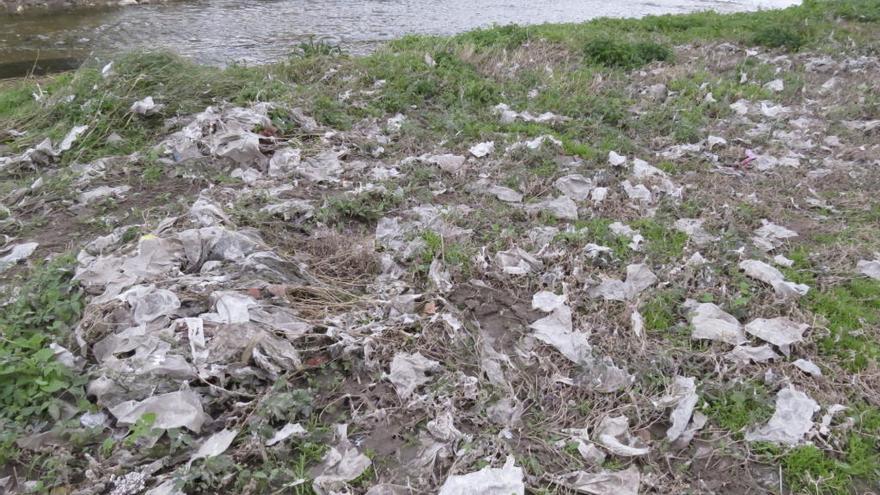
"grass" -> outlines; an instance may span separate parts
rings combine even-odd
[[[824,318],[830,334],[819,341],[819,348],[822,353],[837,358],[845,368],[851,371],[861,371],[880,358],[880,345],[877,341],[877,335],[870,329],[876,329],[880,321],[880,282],[861,278],[856,278],[848,282],[808,294],[804,303],[811,312]]]
[[[734,433],[741,438],[744,429],[751,426],[756,426],[764,423],[771,417],[774,409],[774,403],[765,387],[761,384],[756,383],[741,383],[712,390],[704,390],[704,397],[707,403],[705,410],[708,417],[719,426]]]

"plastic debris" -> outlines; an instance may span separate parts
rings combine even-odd
[[[823,375],[821,370],[816,364],[809,360],[806,360],[801,358],[794,361],[792,364],[803,371],[808,374],[816,377],[820,377]]]
[[[58,153],[70,150],[74,142],[88,129],[89,125],[83,125],[79,126],[74,126],[65,136],[60,144],[58,148]]]
[[[786,281],[783,274],[775,268],[763,262],[755,260],[745,260],[738,265],[744,271],[747,276],[771,285],[774,289],[777,296],[783,299],[804,296],[809,290],[809,286]]]
[[[752,335],[781,348],[786,354],[788,351],[788,347],[792,344],[798,343],[803,341],[803,334],[809,327],[809,325],[795,322],[785,317],[779,317],[771,319],[757,318],[745,326],[745,331]]]
[[[875,260],[871,261],[865,260],[860,260],[857,264],[856,268],[859,273],[868,277],[876,280],[880,280],[880,260]]]
[[[608,160],[609,164],[615,167],[619,167],[624,165],[628,159],[624,156],[620,155],[614,151],[610,151],[608,156]]]
[[[562,194],[575,201],[584,201],[588,199],[593,188],[593,181],[579,174],[571,174],[559,178],[554,183],[556,187]]]
[[[428,373],[438,371],[441,367],[440,363],[426,358],[419,353],[412,354],[404,353],[397,353],[392,360],[390,367],[390,371],[386,376],[390,382],[394,385],[396,391],[401,400],[405,400],[409,398],[418,387],[430,381],[431,379]]]
[[[577,364],[584,364],[592,361],[591,348],[585,334],[573,331],[571,310],[568,306],[560,305],[549,315],[536,321],[530,325],[535,338],[555,348],[568,359]]]
[[[318,495],[328,495],[341,492],[348,482],[355,480],[369,468],[372,463],[371,459],[357,450],[347,438],[347,425],[337,425],[336,429],[339,443],[325,454],[320,465],[313,469],[314,476],[312,487]]]
[[[578,493],[594,495],[638,495],[640,486],[640,473],[635,466],[631,466],[625,470],[619,471],[602,470],[597,473],[589,473],[582,471],[573,472],[559,477],[557,483]]]
[[[497,105],[493,108],[493,112],[500,117],[499,119],[502,124],[510,124],[518,120],[526,122],[532,122],[552,124],[564,122],[570,120],[570,118],[554,114],[550,112],[546,112],[536,116],[527,111],[523,112],[512,111],[508,105],[502,103]]]
[[[695,378],[691,377],[676,376],[668,394],[655,403],[655,407],[674,407],[670,415],[672,425],[667,431],[667,439],[671,442],[676,441],[685,431],[690,421],[699,398],[696,392]]]
[[[89,191],[84,192],[79,195],[79,203],[88,204],[111,197],[115,197],[117,198],[121,197],[131,189],[131,187],[126,185],[116,187],[100,186]]]
[[[115,417],[120,424],[134,424],[146,413],[155,413],[155,420],[152,427],[159,429],[167,429],[185,427],[196,433],[200,431],[202,425],[209,417],[203,412],[200,399],[194,392],[186,390],[154,396],[142,401],[127,401],[109,408],[110,413]]]
[[[238,430],[232,430],[224,429],[203,441],[196,452],[189,459],[188,466],[198,459],[206,459],[218,456],[225,452],[231,445],[238,433]]]
[[[0,259],[0,272],[7,270],[8,268],[29,257],[33,254],[39,245],[37,242],[28,242],[3,248],[0,253],[5,253]]]
[[[784,81],[780,79],[775,79],[763,85],[763,88],[767,89],[774,92],[780,92],[784,90]]]
[[[606,279],[598,285],[588,289],[588,295],[593,298],[601,297],[606,300],[627,301],[633,300],[643,291],[657,282],[657,278],[646,264],[633,264],[627,266],[627,276],[625,281],[614,279]]]
[[[675,229],[688,235],[689,238],[698,246],[702,246],[717,241],[718,237],[710,235],[703,227],[704,220],[700,219],[695,219],[683,218],[677,220],[673,226]]]
[[[440,155],[431,155],[424,158],[427,163],[434,165],[446,172],[454,175],[460,173],[466,160],[465,156],[449,154],[442,154]]]
[[[515,466],[514,456],[508,456],[503,468],[496,468],[486,467],[478,471],[462,475],[453,475],[448,477],[441,487],[438,495],[470,495],[474,494],[487,495],[524,495],[525,491],[522,468]]]
[[[563,220],[578,220],[578,208],[576,203],[568,196],[561,196],[554,199],[550,199],[539,202],[526,205],[526,210],[533,215],[541,212],[546,212],[556,218]]]
[[[287,423],[282,428],[275,432],[272,438],[266,440],[265,445],[268,446],[273,446],[291,437],[302,437],[307,435],[309,433],[298,423]]]
[[[641,247],[641,243],[644,242],[644,237],[639,232],[620,222],[614,222],[609,225],[609,229],[613,234],[627,238],[631,241],[628,246],[634,251],[639,251]]]
[[[512,189],[502,186],[495,185],[488,188],[487,193],[491,194],[501,201],[513,203],[518,203],[522,202],[523,196],[522,194]]]
[[[745,439],[750,442],[765,441],[790,445],[795,445],[801,442],[805,434],[813,428],[812,415],[820,409],[817,403],[804,393],[796,390],[792,387],[780,389],[777,395],[776,408],[773,415],[767,424],[763,426],[745,433]]]
[[[729,352],[725,354],[725,358],[741,364],[747,365],[752,362],[757,363],[764,363],[771,360],[778,359],[780,356],[773,350],[771,346],[764,344],[765,345],[752,347],[750,346],[738,346]]]
[[[566,301],[565,295],[558,295],[552,292],[546,291],[541,291],[533,295],[532,302],[532,308],[538,310],[549,313],[564,305]]]
[[[156,104],[151,96],[148,96],[143,99],[135,102],[130,108],[130,112],[144,116],[150,116],[159,112],[164,106],[160,104]]]
[[[514,275],[523,275],[543,268],[543,263],[532,255],[518,247],[515,247],[509,250],[496,253],[495,261],[504,273]]]
[[[781,226],[775,224],[766,220],[762,220],[762,226],[755,231],[755,235],[752,239],[754,244],[759,248],[765,251],[771,251],[782,245],[785,240],[799,236],[796,232]]]
[[[482,158],[494,152],[495,148],[495,144],[492,140],[487,142],[479,143],[468,149],[471,155],[477,158]]]
[[[643,443],[640,439],[632,435],[629,430],[629,419],[625,416],[618,416],[616,417],[607,417],[602,420],[597,428],[597,442],[613,454],[624,457],[629,457],[646,455],[650,452],[650,448]]]
[[[700,303],[693,306],[689,313],[690,323],[693,328],[691,338],[712,340],[736,346],[744,343],[748,340],[743,331],[742,326],[737,319],[713,303]]]

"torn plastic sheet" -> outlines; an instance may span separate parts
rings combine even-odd
[[[443,263],[439,258],[432,261],[429,270],[429,278],[432,284],[437,290],[439,293],[444,294],[452,290],[453,286],[449,272],[443,265]]]
[[[532,309],[534,309],[549,313],[564,305],[566,301],[565,295],[558,295],[549,291],[539,291],[533,295],[532,302]]]
[[[690,421],[699,398],[696,392],[695,377],[676,376],[668,394],[655,403],[656,407],[674,407],[670,415],[670,419],[672,424],[667,431],[667,439],[671,442],[676,441],[685,431]]]
[[[582,471],[573,472],[559,477],[555,482],[578,493],[593,495],[638,495],[640,484],[640,473],[635,466],[631,466],[627,469],[620,471],[603,470],[596,473],[589,473]]]
[[[594,186],[592,180],[580,174],[571,174],[558,178],[553,185],[564,195],[575,201],[584,201],[589,198]]]
[[[525,210],[531,214],[537,214],[543,212],[548,213],[557,219],[566,220],[578,220],[578,208],[576,203],[568,196],[561,196],[559,197],[525,205]]]
[[[129,109],[132,113],[144,116],[150,116],[159,112],[165,105],[157,104],[151,96],[144,97],[144,99],[134,102]]]
[[[813,428],[812,417],[820,408],[816,402],[804,393],[796,390],[792,386],[779,391],[776,400],[776,408],[773,415],[767,424],[758,428],[745,433],[745,439],[750,442],[765,441],[790,445],[795,445],[801,442],[805,434]]]
[[[623,165],[627,162],[627,157],[621,155],[614,151],[609,151],[608,157],[608,161],[611,166],[618,167]]]
[[[647,187],[642,184],[633,185],[628,179],[620,183],[629,199],[643,203],[652,203],[652,193]]]
[[[757,318],[745,326],[745,331],[753,336],[777,346],[787,354],[789,346],[803,341],[803,334],[809,328],[809,324],[798,323],[784,317],[779,317],[771,319]]]
[[[677,220],[674,224],[675,229],[686,234],[697,246],[702,246],[716,241],[720,238],[710,235],[703,227],[704,220],[700,219],[683,218]]]
[[[523,196],[522,194],[512,189],[502,186],[494,185],[486,189],[487,193],[494,196],[501,201],[513,203],[518,203],[522,202]]]
[[[624,457],[629,457],[646,455],[650,452],[650,448],[643,443],[640,439],[632,435],[629,430],[629,419],[625,416],[618,416],[616,417],[607,417],[602,420],[596,430],[597,442],[613,454]]]
[[[60,144],[58,148],[58,153],[70,150],[73,144],[78,138],[82,134],[88,129],[88,125],[83,125],[79,126],[74,126],[65,136]]]
[[[337,425],[337,429],[341,438],[339,444],[331,448],[324,456],[320,465],[313,470],[315,474],[311,488],[319,495],[329,495],[342,492],[347,483],[356,479],[373,464],[371,459],[357,450],[349,441],[345,435],[345,425]]]
[[[438,495],[524,495],[525,491],[522,468],[514,466],[514,456],[508,456],[503,468],[496,468],[486,467],[478,471],[462,475],[455,475],[449,476],[441,487]]]
[[[187,464],[187,468],[195,461],[199,459],[206,459],[218,456],[225,452],[231,445],[238,433],[238,430],[233,430],[223,429],[203,441],[196,452],[192,454]]]
[[[593,298],[601,297],[607,300],[625,301],[634,300],[643,291],[657,282],[657,278],[646,264],[632,264],[627,266],[627,276],[625,281],[614,279],[606,279],[598,285],[590,288],[588,291],[588,295]]]
[[[309,433],[298,423],[287,423],[282,428],[275,432],[273,436],[265,442],[265,446],[273,446],[291,437],[304,437]]]
[[[441,369],[441,365],[437,362],[424,357],[421,353],[410,354],[406,353],[397,353],[392,360],[390,367],[390,372],[385,376],[394,386],[396,391],[401,400],[405,400],[409,398],[418,387],[430,381],[431,379],[428,373],[437,371]]]
[[[300,165],[301,161],[301,150],[298,148],[292,148],[288,147],[276,151],[269,161],[268,166],[268,175],[275,178],[287,176],[295,172]]]
[[[109,408],[110,413],[116,418],[119,424],[135,424],[144,414],[151,413],[155,414],[155,420],[152,427],[159,429],[167,429],[185,427],[196,433],[200,431],[202,424],[209,418],[203,411],[199,396],[195,392],[184,390],[151,397],[142,401],[127,401]]]
[[[524,250],[518,247],[515,247],[507,251],[501,251],[496,253],[495,260],[496,264],[501,268],[504,273],[514,275],[521,275],[540,270],[544,267],[542,262]]]
[[[796,232],[763,219],[761,227],[755,230],[755,235],[752,239],[756,247],[765,251],[771,251],[777,248],[783,244],[785,240],[799,236]]]
[[[476,144],[469,148],[469,153],[473,156],[477,158],[482,158],[494,152],[495,148],[495,144],[493,141],[489,141]]]
[[[160,317],[173,314],[180,306],[180,302],[175,293],[166,289],[158,289],[153,286],[134,286],[119,296],[132,307],[132,317],[135,324],[142,325],[153,321]]]
[[[640,233],[640,232],[633,229],[631,227],[620,222],[613,222],[608,226],[610,231],[615,235],[627,238],[631,241],[627,246],[634,251],[639,251],[641,248],[641,243],[644,242],[644,238]]]
[[[804,372],[808,374],[816,377],[820,377],[823,375],[821,370],[816,364],[809,360],[803,359],[802,358],[794,361],[792,364]]]
[[[880,260],[860,260],[857,264],[856,268],[859,273],[868,277],[876,280],[880,280]]]
[[[536,116],[527,111],[523,112],[517,112],[513,110],[506,104],[500,103],[493,108],[493,112],[498,115],[501,123],[506,124],[510,124],[518,120],[528,122],[547,123],[552,124],[564,122],[570,120],[570,118],[554,114],[550,112],[546,112]]]
[[[715,304],[709,303],[701,303],[691,307],[689,314],[692,329],[691,339],[705,339],[717,341],[736,346],[749,341],[743,331],[742,326],[736,318],[725,312]]]
[[[126,185],[116,187],[100,186],[94,189],[87,191],[81,193],[78,198],[79,202],[83,204],[88,204],[111,197],[120,198],[132,188]]]
[[[565,305],[560,305],[549,315],[536,321],[530,325],[535,338],[555,348],[568,359],[577,364],[585,364],[592,361],[591,347],[585,334],[573,331],[572,326],[572,316],[571,309]]]
[[[436,166],[445,172],[454,175],[460,173],[463,167],[466,159],[464,156],[451,154],[442,154],[438,155],[427,155],[421,159],[425,162]]]
[[[747,365],[752,362],[757,363],[764,363],[771,360],[778,359],[780,356],[774,351],[770,345],[765,344],[763,345],[754,347],[741,345],[736,347],[732,350],[725,354],[725,358],[741,364]]]
[[[259,306],[252,297],[231,291],[219,291],[213,293],[211,298],[215,300],[215,309],[217,317],[217,322],[230,324],[239,323],[245,323],[250,321],[249,309]]]
[[[464,434],[455,427],[453,415],[451,409],[447,409],[437,414],[435,418],[430,421],[426,424],[426,428],[431,435],[438,440],[446,442],[453,442],[464,437]]]
[[[3,248],[2,252],[7,253],[0,258],[0,272],[4,271],[13,265],[31,256],[35,251],[39,245],[37,242],[28,242]]]
[[[763,262],[756,260],[745,260],[740,263],[739,267],[744,271],[747,276],[771,285],[774,289],[777,296],[783,299],[804,296],[809,290],[809,286],[786,281],[783,274],[777,269]]]

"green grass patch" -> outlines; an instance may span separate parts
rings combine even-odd
[[[849,371],[859,371],[865,369],[869,364],[880,359],[880,344],[877,340],[877,334],[869,331],[880,325],[880,282],[862,278],[855,278],[848,282],[819,291],[813,291],[806,296],[803,303],[809,310],[825,319],[830,335],[819,341],[819,349],[823,354],[834,357]]]
[[[644,320],[646,330],[651,331],[662,332],[666,331],[677,324],[680,320],[679,309],[684,299],[684,292],[680,289],[666,289],[657,293],[641,306],[640,311]]]
[[[673,50],[668,46],[650,41],[631,42],[609,37],[590,40],[584,46],[585,60],[591,63],[607,67],[634,69],[655,61],[670,61],[673,57]]]
[[[704,397],[707,403],[705,410],[706,414],[719,426],[740,436],[745,428],[762,424],[772,416],[774,409],[774,401],[770,397],[766,388],[761,383],[739,383],[732,386],[704,391]]]

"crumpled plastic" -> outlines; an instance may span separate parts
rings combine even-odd
[[[394,356],[390,365],[390,372],[385,376],[394,386],[396,391],[401,400],[405,400],[410,397],[417,388],[422,385],[429,382],[431,379],[428,373],[441,369],[440,363],[429,359],[417,352],[416,354],[402,353],[398,353]]]
[[[640,233],[629,226],[620,222],[613,222],[608,226],[610,231],[615,235],[627,238],[631,241],[627,246],[634,251],[639,251],[641,248],[641,243],[644,242],[644,238]]]
[[[703,227],[704,220],[700,219],[683,218],[676,220],[673,226],[677,230],[684,233],[698,246],[702,246],[718,240],[719,238],[708,233]]]
[[[821,377],[822,373],[821,369],[814,363],[812,361],[800,358],[791,363],[804,372],[810,375],[817,377]]]
[[[803,341],[803,334],[809,328],[808,324],[794,322],[788,318],[784,317],[779,317],[771,319],[758,318],[749,323],[745,327],[745,331],[758,338],[779,347],[787,354],[789,346]]]
[[[544,263],[519,247],[515,247],[507,251],[501,251],[496,253],[495,260],[504,273],[514,275],[522,275],[543,269]]]
[[[572,316],[571,309],[565,305],[560,305],[549,315],[536,321],[530,325],[535,338],[555,348],[568,359],[577,364],[584,364],[592,361],[591,347],[585,334],[573,331],[572,326]]]
[[[729,314],[713,303],[701,303],[692,306],[689,312],[690,323],[693,328],[691,338],[696,339],[707,339],[726,343],[736,346],[743,344],[748,340],[742,329],[742,326],[736,318]]]
[[[759,363],[763,363],[780,357],[772,348],[770,345],[765,344],[763,345],[754,347],[741,345],[737,346],[732,350],[725,354],[725,358],[741,364],[747,365],[752,362]]]
[[[657,278],[646,264],[632,264],[627,266],[627,276],[625,281],[614,279],[606,279],[598,285],[590,288],[587,292],[590,297],[594,298],[601,297],[606,300],[625,301],[634,300],[643,291],[657,282]]]
[[[486,467],[478,471],[462,475],[453,475],[448,477],[440,489],[438,495],[471,495],[475,494],[486,495],[524,495],[525,491],[522,468],[516,467],[514,457],[509,455],[503,467],[499,468]]]
[[[3,248],[2,252],[6,252],[7,253],[0,258],[0,272],[4,271],[13,265],[21,261],[26,259],[32,255],[39,245],[37,242],[28,242]]]
[[[175,392],[154,396],[142,401],[129,401],[121,403],[109,408],[110,413],[116,418],[119,424],[135,424],[144,414],[151,413],[155,414],[155,420],[152,425],[153,428],[162,429],[167,429],[185,427],[198,434],[202,425],[209,418],[203,411],[199,396],[189,389]]]
[[[502,186],[495,185],[487,188],[486,193],[494,196],[501,201],[512,203],[518,203],[522,202],[523,196],[522,194],[512,189]]]
[[[672,424],[667,431],[667,439],[671,442],[676,441],[685,431],[690,421],[699,398],[696,392],[695,377],[676,376],[668,394],[655,403],[655,407],[668,407],[675,406],[670,415]]]
[[[537,214],[543,212],[547,213],[558,219],[565,220],[578,220],[578,208],[576,203],[568,196],[561,196],[559,197],[525,205],[525,210],[531,214]]]
[[[218,456],[227,450],[231,445],[238,433],[238,430],[233,430],[223,429],[203,441],[196,452],[192,454],[187,464],[187,468],[195,461],[199,459],[206,459]]]
[[[571,118],[554,114],[550,112],[546,112],[536,116],[527,111],[521,112],[512,111],[507,104],[501,103],[493,107],[493,113],[499,116],[499,119],[502,124],[510,124],[518,120],[526,122],[532,122],[553,124],[567,121]]]
[[[307,435],[308,432],[298,423],[287,423],[282,428],[275,432],[273,436],[265,442],[265,446],[273,446],[293,436],[300,437]]]
[[[752,239],[756,247],[768,252],[773,250],[779,247],[787,240],[798,236],[797,232],[791,230],[768,221],[765,218],[762,222],[762,226],[755,231],[755,235]]]
[[[777,269],[763,262],[756,260],[745,260],[740,263],[740,267],[746,275],[750,277],[768,284],[772,286],[777,296],[783,299],[796,298],[805,295],[809,290],[809,286],[792,282],[786,281],[784,275]]]
[[[476,144],[468,149],[471,155],[477,158],[482,158],[494,152],[495,148],[495,144],[493,141],[489,141]]]
[[[562,476],[557,479],[557,483],[579,493],[594,495],[638,495],[640,484],[640,473],[635,466],[631,466],[625,470],[617,471],[602,470],[596,473],[589,473],[582,471],[573,472]]]
[[[347,438],[347,425],[336,425],[336,433],[339,440],[337,445],[331,448],[324,456],[320,465],[313,469],[314,476],[312,487],[318,495],[326,495],[337,493],[345,487],[347,483],[359,477],[372,463],[371,459],[357,450]]]
[[[594,186],[592,180],[580,174],[571,174],[559,178],[554,183],[555,186],[562,194],[575,201],[584,201],[589,198]]]
[[[602,420],[596,430],[597,442],[613,454],[625,457],[641,456],[650,453],[650,448],[643,443],[640,439],[632,435],[629,430],[629,419],[625,416],[619,416],[615,417],[607,417]]]
[[[880,280],[880,260],[861,260],[857,262],[857,266],[856,268],[859,273],[868,277],[876,280]]]
[[[792,386],[780,390],[777,395],[776,408],[772,417],[766,425],[746,432],[745,439],[750,442],[765,441],[790,445],[795,445],[801,442],[805,434],[813,428],[812,416],[820,409],[819,405],[811,398],[804,393],[796,390]]]

